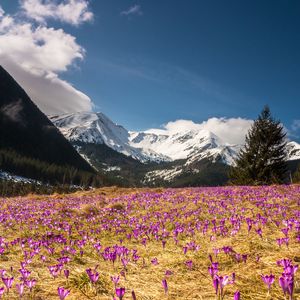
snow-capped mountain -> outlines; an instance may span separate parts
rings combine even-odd
[[[291,160],[299,160],[300,158],[300,144],[299,144],[295,142],[292,141],[287,144],[288,159]]]
[[[118,152],[126,155],[143,162],[152,161],[158,162],[171,160],[169,158],[150,149],[146,149],[130,146],[130,134],[125,128],[112,122],[109,118],[102,113],[84,112],[80,113],[67,114],[56,116],[50,116],[49,118],[67,139],[72,142],[79,142],[97,144],[105,144],[109,147]]]
[[[171,158],[173,161],[179,159],[187,159],[186,165],[192,164],[191,163],[196,160],[200,160],[205,158],[209,158],[213,161],[221,161],[226,164],[231,165],[240,147],[239,145],[228,145],[219,137],[213,133],[206,130],[188,130],[167,135],[165,134],[158,134],[143,132],[131,133],[131,145],[137,147],[151,149],[157,153],[160,153]]]
[[[118,152],[134,158],[142,162],[147,162],[151,161],[158,162],[168,162],[182,159],[186,161],[184,166],[188,166],[199,160],[207,158],[214,162],[222,162],[228,165],[232,165],[242,145],[230,145],[223,141],[222,138],[207,130],[183,130],[176,132],[169,133],[143,132],[129,132],[122,126],[116,124],[102,113],[85,112],[83,113],[76,113],[50,117],[51,121],[55,124],[67,139],[72,142],[80,141],[78,142],[97,144],[104,144]],[[289,160],[293,160],[300,159],[300,145],[295,142],[288,142],[288,156]]]

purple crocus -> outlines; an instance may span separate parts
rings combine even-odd
[[[24,268],[25,269],[20,269],[19,271],[21,274],[24,280],[26,279],[30,276],[31,272],[28,270]]]
[[[279,284],[281,287],[284,293],[284,295],[288,294],[289,295],[289,299],[292,300],[293,298],[294,284],[294,280],[293,276],[292,276],[288,274],[283,273],[281,277],[279,279]]]
[[[116,288],[115,290],[116,294],[119,299],[120,300],[122,300],[123,296],[124,298],[125,291],[126,291],[124,287],[120,287],[122,288]]]
[[[165,279],[162,280],[162,285],[164,289],[165,293],[166,295],[168,291],[168,287],[167,280]]]
[[[68,290],[62,287],[58,287],[58,293],[60,300],[64,300],[70,293],[70,290]]]
[[[65,269],[64,272],[65,277],[68,279],[70,272],[68,269]]]
[[[26,285],[30,290],[31,293],[33,287],[35,286],[36,282],[36,280],[34,279],[30,280],[27,280],[24,282]]]
[[[193,268],[193,264],[192,260],[188,260],[187,262],[186,260],[186,266],[191,270]]]
[[[234,296],[233,300],[240,300],[240,291],[236,291],[234,294]]]
[[[14,282],[14,277],[9,278],[7,277],[2,277],[2,280],[8,291],[9,291],[9,290],[12,286],[13,280]]]
[[[119,281],[120,277],[121,276],[111,276],[111,279],[115,286],[116,287]]]
[[[90,269],[86,269],[86,273],[88,274],[89,278],[92,283],[96,283],[98,281],[99,277],[99,273],[95,271],[94,272]]]
[[[268,289],[269,292],[271,287],[271,286],[274,282],[275,280],[275,276],[272,274],[268,275],[261,275],[263,282],[267,285]]]
[[[22,297],[22,296],[24,292],[24,284],[22,283],[18,284],[16,284],[16,288],[18,292],[20,297]]]
[[[217,296],[218,292],[219,286],[219,281],[217,277],[216,277],[214,278],[213,279],[213,285]]]
[[[169,270],[166,270],[165,272],[165,276],[169,276],[173,275],[173,271]]]
[[[213,280],[213,284],[216,291],[216,293],[217,295],[219,290],[220,294],[222,300],[223,299],[224,293],[224,287],[229,284],[234,284],[235,280],[235,273],[232,273],[231,278],[228,275],[224,276],[218,276],[217,274]]]

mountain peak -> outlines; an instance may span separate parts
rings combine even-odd
[[[146,162],[151,160],[156,161],[167,160],[164,156],[156,153],[150,149],[141,149],[133,147],[130,143],[130,134],[124,127],[113,122],[104,114],[100,112],[83,112],[81,113],[66,114],[58,116],[50,116],[51,120],[68,139],[73,142],[77,142],[101,144],[105,144],[114,150],[143,162]]]

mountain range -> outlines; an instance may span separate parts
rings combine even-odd
[[[170,133],[157,133],[152,131],[136,132],[128,131],[122,126],[116,124],[102,113],[84,112],[48,117],[58,127],[61,132],[73,145],[84,158],[99,171],[136,184],[164,184],[168,185],[197,184],[223,184],[227,179],[228,168],[234,164],[234,160],[243,145],[237,144],[228,144],[223,139],[212,132],[205,130],[180,130]],[[296,161],[300,159],[300,144],[291,141],[287,145],[289,161]]]

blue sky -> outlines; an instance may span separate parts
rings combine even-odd
[[[102,111],[113,120],[131,130],[140,130],[157,127],[171,120],[184,119],[201,122],[212,117],[239,117],[251,119],[255,118],[265,104],[269,104],[274,115],[296,136],[300,133],[300,94],[300,1],[238,1],[209,1],[193,0],[185,1],[169,0],[161,1],[93,0],[88,3],[88,10],[93,13],[93,19],[75,25],[56,18],[47,18],[47,28],[61,29],[76,38],[76,43],[85,49],[84,59],[72,61],[65,70],[56,72],[62,80],[66,80],[89,97],[94,102],[94,110]],[[14,15],[21,9],[18,1],[0,0],[0,5],[7,14]],[[32,18],[32,24],[36,24],[37,20]]]

